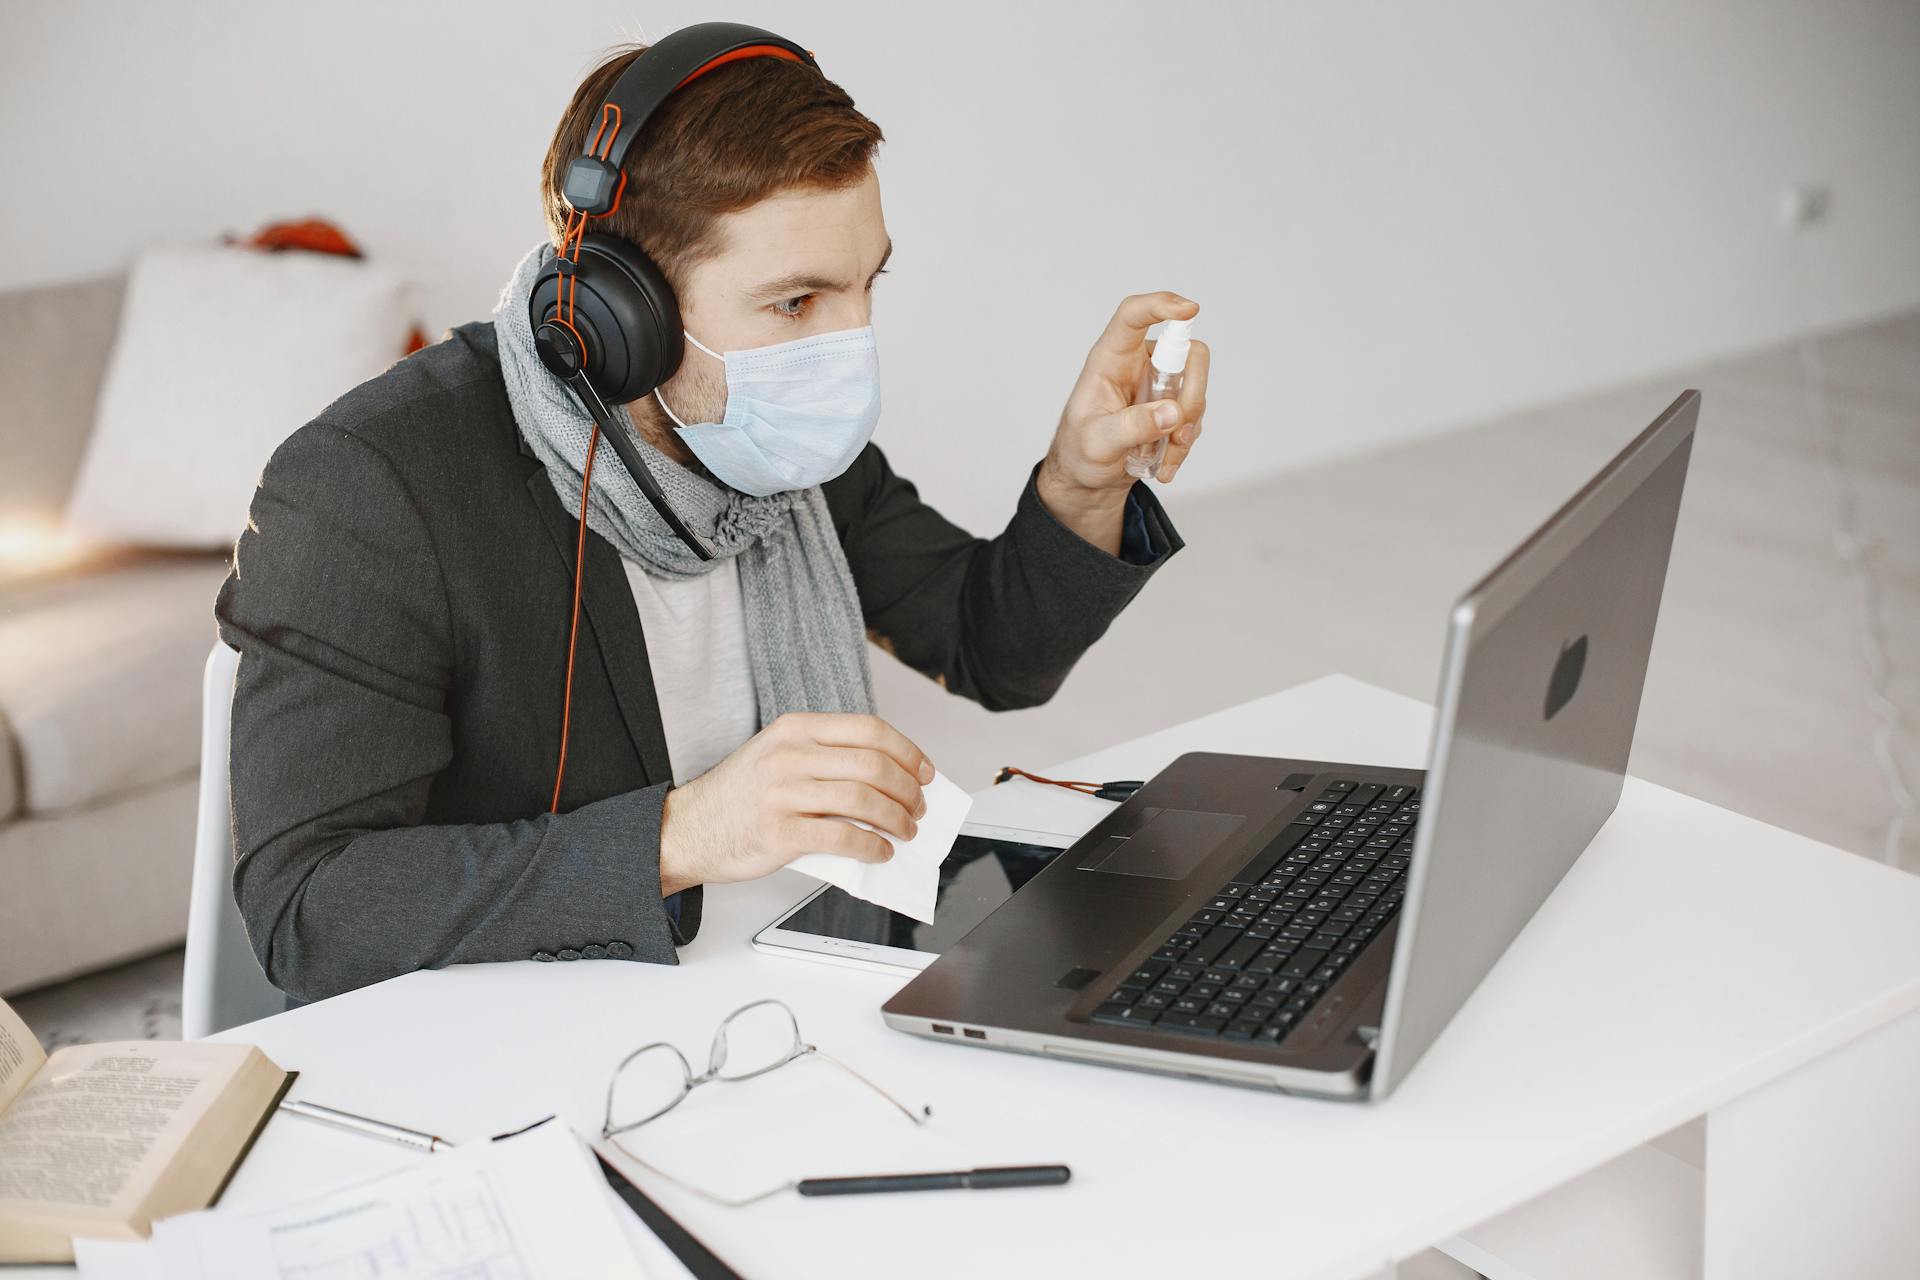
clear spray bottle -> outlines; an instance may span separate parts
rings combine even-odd
[[[1164,399],[1178,399],[1191,340],[1192,320],[1169,319],[1164,321],[1148,365],[1143,373],[1140,392],[1135,402],[1142,403]],[[1130,451],[1126,461],[1127,474],[1138,479],[1149,479],[1155,476],[1164,458],[1168,440],[1172,433],[1168,432],[1150,443],[1136,446]]]

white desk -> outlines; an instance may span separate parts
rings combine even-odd
[[[722,1210],[642,1178],[657,1198],[748,1277],[1013,1274],[1177,1276],[1191,1272],[1346,1278],[1391,1274],[1392,1263],[1437,1243],[1494,1275],[1697,1275],[1719,1277],[1920,1275],[1920,1218],[1910,1202],[1920,1182],[1920,880],[1646,783],[1630,779],[1615,817],[1400,1090],[1380,1107],[1315,1101],[921,1041],[884,1029],[876,1011],[898,979],[754,953],[747,938],[804,888],[797,875],[709,892],[703,931],[676,968],[623,963],[503,964],[418,973],[230,1032],[303,1073],[296,1095],[462,1138],[497,1132],[544,1087],[596,1117],[607,1071],[628,1047],[663,1038],[701,1054],[718,1016],[750,998],[777,993],[794,1005],[808,1038],[936,1113],[934,1122],[1007,1161],[1067,1161],[1075,1177],[1065,1189],[804,1200],[788,1195],[747,1210]],[[1059,777],[1147,777],[1190,748],[1419,767],[1428,743],[1430,708],[1343,677],[1330,677],[1058,766]],[[419,1157],[285,1117],[275,1118],[228,1193],[228,1204],[261,1201]],[[1078,833],[1110,806],[1019,780],[981,793],[974,820]],[[1700,1115],[1709,1117],[1706,1171],[1643,1144]]]

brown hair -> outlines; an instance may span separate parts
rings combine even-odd
[[[868,172],[875,147],[884,139],[879,127],[855,108],[852,97],[813,66],[770,57],[756,57],[719,66],[671,95],[647,121],[626,160],[626,187],[617,211],[588,225],[640,244],[678,290],[692,264],[718,250],[717,216],[743,210],[786,188],[840,189],[858,183]],[[559,123],[541,168],[541,193],[551,240],[559,246],[570,210],[560,192],[568,164],[585,150],[589,130],[598,126],[602,103],[617,78],[648,46],[635,44],[613,49],[577,88]]]

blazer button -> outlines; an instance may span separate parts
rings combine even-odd
[[[537,951],[531,955],[531,959],[535,961],[546,962],[552,962],[556,960],[556,956],[550,952],[544,951]]]
[[[613,958],[624,960],[629,958],[634,954],[632,946],[624,941],[616,940],[608,943],[606,948],[607,954]]]
[[[608,953],[606,948],[600,944],[590,944],[581,949],[581,954],[584,958],[595,959],[605,958]]]
[[[561,949],[557,954],[557,959],[564,961],[572,961],[580,958],[581,952],[572,948]]]

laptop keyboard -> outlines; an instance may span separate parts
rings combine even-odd
[[[1386,927],[1402,900],[1420,802],[1418,788],[1343,780],[1333,782],[1287,827],[1178,929],[1093,1012],[1090,1021],[1265,1045],[1280,1044],[1360,952]]]

